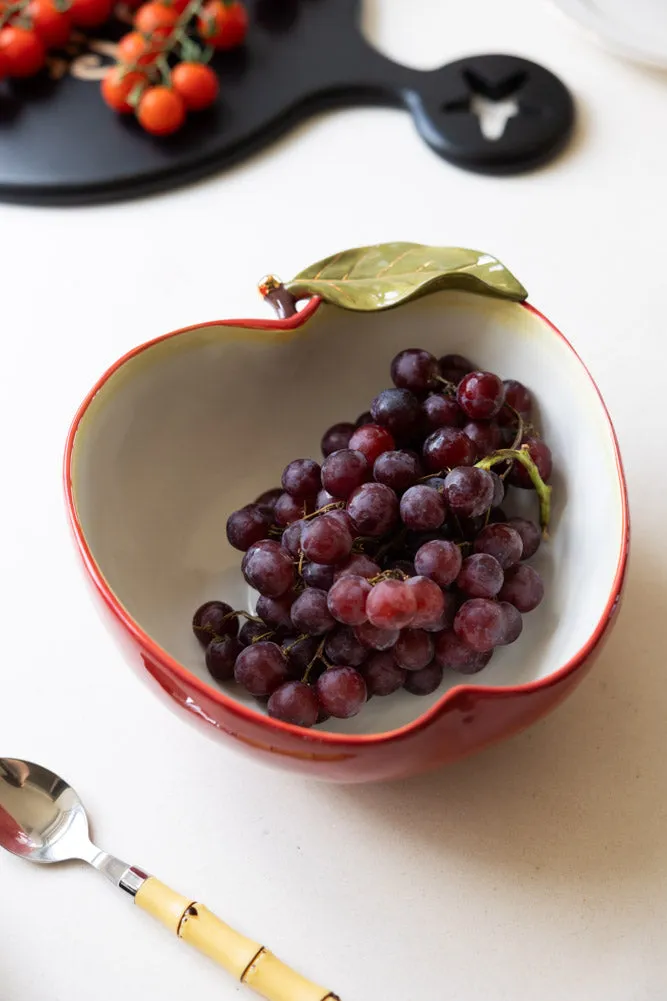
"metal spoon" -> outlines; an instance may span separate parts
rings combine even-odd
[[[176,893],[142,870],[98,849],[90,840],[88,819],[83,806],[75,791],[62,779],[42,766],[16,759],[0,758],[0,846],[17,856],[38,863],[55,863],[80,859],[100,871],[115,885],[134,898],[135,903],[159,920],[174,933],[219,963],[241,982],[250,986],[269,1001],[339,1001],[334,994],[304,978],[284,964],[258,943],[244,937],[225,924],[201,904]]]

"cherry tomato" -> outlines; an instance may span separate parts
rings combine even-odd
[[[155,136],[166,136],[176,131],[183,125],[186,115],[185,105],[181,97],[172,89],[162,86],[155,86],[147,89],[141,97],[138,107],[137,115],[139,122],[144,129]]]
[[[113,0],[72,0],[69,12],[72,22],[77,26],[86,28],[99,26],[110,18],[113,7]]]
[[[101,87],[102,96],[108,106],[118,113],[125,114],[132,113],[134,109],[131,105],[127,103],[127,99],[134,88],[146,82],[144,75],[136,71],[124,72],[122,66],[114,66],[107,73],[102,82]]]
[[[118,61],[126,65],[137,65],[146,66],[154,63],[160,53],[159,39],[154,38],[149,40],[138,32],[130,32],[122,37],[118,45],[117,54]]]
[[[191,0],[171,0],[170,5],[179,15],[183,13]]]
[[[201,110],[213,104],[219,92],[219,87],[217,75],[209,66],[201,63],[181,62],[172,71],[172,87],[180,96],[189,110]]]
[[[27,13],[32,22],[34,30],[47,48],[61,48],[65,46],[70,36],[71,30],[71,19],[68,13],[59,11],[52,0],[30,0],[27,9]]]
[[[221,0],[210,0],[202,9],[197,21],[197,26],[200,36],[210,45],[218,49],[230,49],[241,45],[246,36],[248,24],[248,16],[244,5],[238,0],[228,5]]]
[[[9,63],[6,57],[3,52],[0,52],[0,81],[9,73]]]
[[[168,34],[177,21],[179,15],[174,8],[159,2],[149,2],[143,4],[135,14],[134,23],[136,30],[147,36],[152,34],[158,29],[165,29]]]
[[[38,72],[44,64],[45,58],[45,50],[42,42],[34,31],[12,25],[9,25],[0,30],[0,59],[4,59],[7,74],[14,77],[29,77]]]

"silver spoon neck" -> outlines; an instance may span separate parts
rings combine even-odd
[[[93,846],[94,855],[86,861],[99,871],[111,882],[132,896],[136,894],[145,881],[149,878],[147,874],[138,868],[129,865],[116,857],[98,849]]]

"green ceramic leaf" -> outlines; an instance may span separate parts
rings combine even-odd
[[[396,242],[357,248],[341,252],[312,265],[286,284],[286,288],[298,298],[316,295],[328,302],[350,310],[373,311],[391,308],[417,297],[444,288],[464,290],[522,301],[527,298],[528,293],[512,274],[494,257],[475,250],[459,248],[440,248],[411,243]]]

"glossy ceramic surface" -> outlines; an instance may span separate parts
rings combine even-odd
[[[594,383],[570,345],[541,314],[526,304],[444,290],[383,313],[352,313],[312,300],[300,314],[284,321],[227,321],[189,328],[136,349],[109,370],[84,402],[71,428],[66,455],[66,489],[72,527],[90,578],[134,665],[185,717],[264,760],[318,777],[344,781],[363,781],[407,775],[462,756],[529,725],[557,705],[578,682],[598,652],[619,605],[628,552],[628,521],[625,485],[614,432]],[[547,598],[529,617],[520,643],[497,654],[487,669],[469,683],[452,672],[439,692],[423,700],[401,693],[371,702],[358,717],[309,732],[271,720],[235,690],[211,683],[189,624],[193,610],[204,600],[219,596],[241,605],[251,600],[239,571],[239,555],[225,543],[225,515],[277,482],[284,463],[299,455],[318,455],[319,435],[332,422],[354,417],[388,381],[388,364],[397,349],[419,345],[440,354],[452,350],[470,355],[481,366],[524,381],[535,393],[541,426],[553,449],[555,465],[552,542],[542,547],[535,562],[546,578]],[[536,502],[526,491],[523,503]]]
[[[634,61],[656,67],[667,68],[667,6],[663,0],[635,0],[631,4],[625,0],[554,0],[558,8],[577,22],[593,37],[614,52]]]

